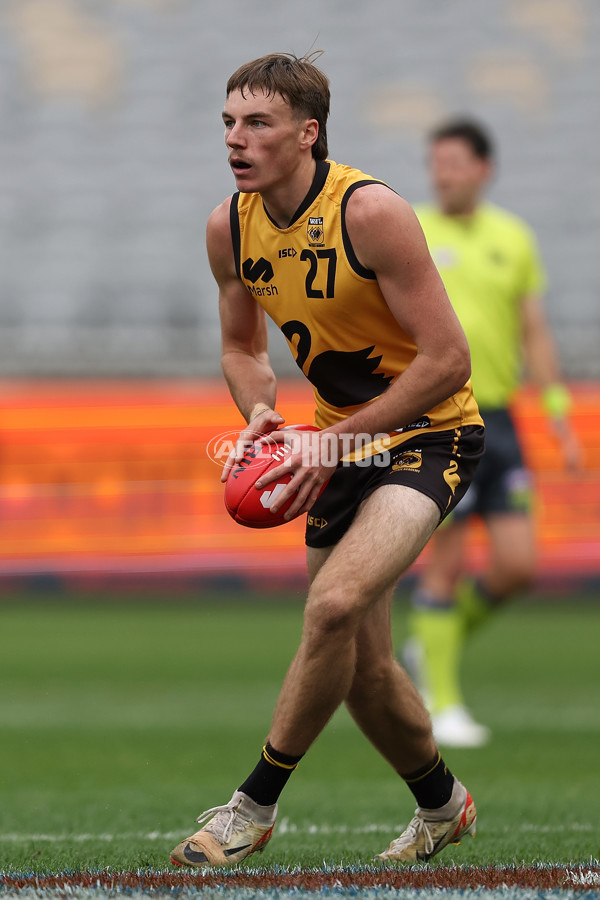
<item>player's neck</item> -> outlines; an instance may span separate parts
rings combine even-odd
[[[316,168],[316,163],[312,156],[299,166],[292,176],[275,185],[270,189],[261,193],[262,199],[268,215],[279,228],[286,229],[291,223],[295,214],[309,191],[314,180]]]
[[[467,223],[471,222],[476,216],[480,207],[480,202],[475,202],[475,203],[463,206],[459,208],[455,207],[447,208],[441,207],[441,212],[446,216],[453,219]]]
[[[480,190],[473,190],[471,191],[463,192],[462,196],[450,197],[446,198],[446,203],[443,202],[444,198],[439,196],[438,200],[441,211],[445,216],[468,223],[475,218],[484,200],[484,196]]]

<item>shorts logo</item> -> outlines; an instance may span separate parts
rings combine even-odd
[[[309,217],[307,227],[307,233],[309,242],[309,246],[324,246],[325,240],[323,217]]]
[[[396,433],[402,433],[413,430],[422,429],[430,427],[431,421],[428,416],[423,416],[423,417],[405,426],[393,430]]]
[[[328,522],[324,517],[317,517],[308,515],[307,520],[307,525],[313,527],[318,528],[322,528],[327,526]]]
[[[444,479],[450,488],[453,496],[457,488],[461,481],[461,479],[458,473],[458,460],[451,460],[450,464],[443,474]]]
[[[415,451],[404,451],[396,462],[391,466],[392,471],[411,470],[419,470],[422,465],[422,451],[417,450]]]

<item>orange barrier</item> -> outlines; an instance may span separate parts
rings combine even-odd
[[[302,577],[304,572],[303,519],[263,532],[237,526],[224,511],[219,466],[208,456],[207,447],[223,451],[243,423],[222,381],[166,382],[43,382],[2,382],[3,408],[0,419],[0,570],[5,576],[49,572],[72,576],[76,573],[191,573],[204,576],[220,575]],[[600,574],[600,384],[573,384],[575,424],[585,450],[586,469],[576,476],[566,474],[534,393],[524,390],[517,399],[516,410],[529,463],[535,473],[540,544],[540,575],[591,578]],[[312,421],[311,390],[303,382],[291,380],[280,383],[278,406],[288,423]],[[472,528],[472,567],[481,566],[486,547],[481,527]]]

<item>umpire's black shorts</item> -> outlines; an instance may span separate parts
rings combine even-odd
[[[457,521],[465,519],[472,515],[477,515],[484,519],[495,514],[529,514],[532,506],[532,477],[525,464],[514,422],[508,409],[479,410],[485,422],[486,434],[485,454],[462,501],[453,512],[453,520]]]

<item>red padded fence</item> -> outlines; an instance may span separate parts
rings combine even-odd
[[[208,455],[207,446],[223,448],[243,423],[222,381],[98,382],[7,382],[2,383],[3,407],[0,417],[0,571],[4,576],[52,573],[71,578],[77,573],[189,573],[195,576],[302,577],[304,570],[303,520],[261,532],[237,526],[224,511],[218,465]],[[571,385],[574,396],[574,422],[585,453],[585,469],[576,475],[565,472],[559,449],[548,428],[535,392],[524,389],[517,398],[515,408],[537,489],[536,514],[540,546],[539,571],[543,578],[594,578],[600,575],[600,384],[579,383]],[[288,423],[312,420],[312,397],[305,383],[293,380],[280,383],[278,405]],[[475,523],[471,535],[473,568],[481,565],[485,551],[484,531]]]

